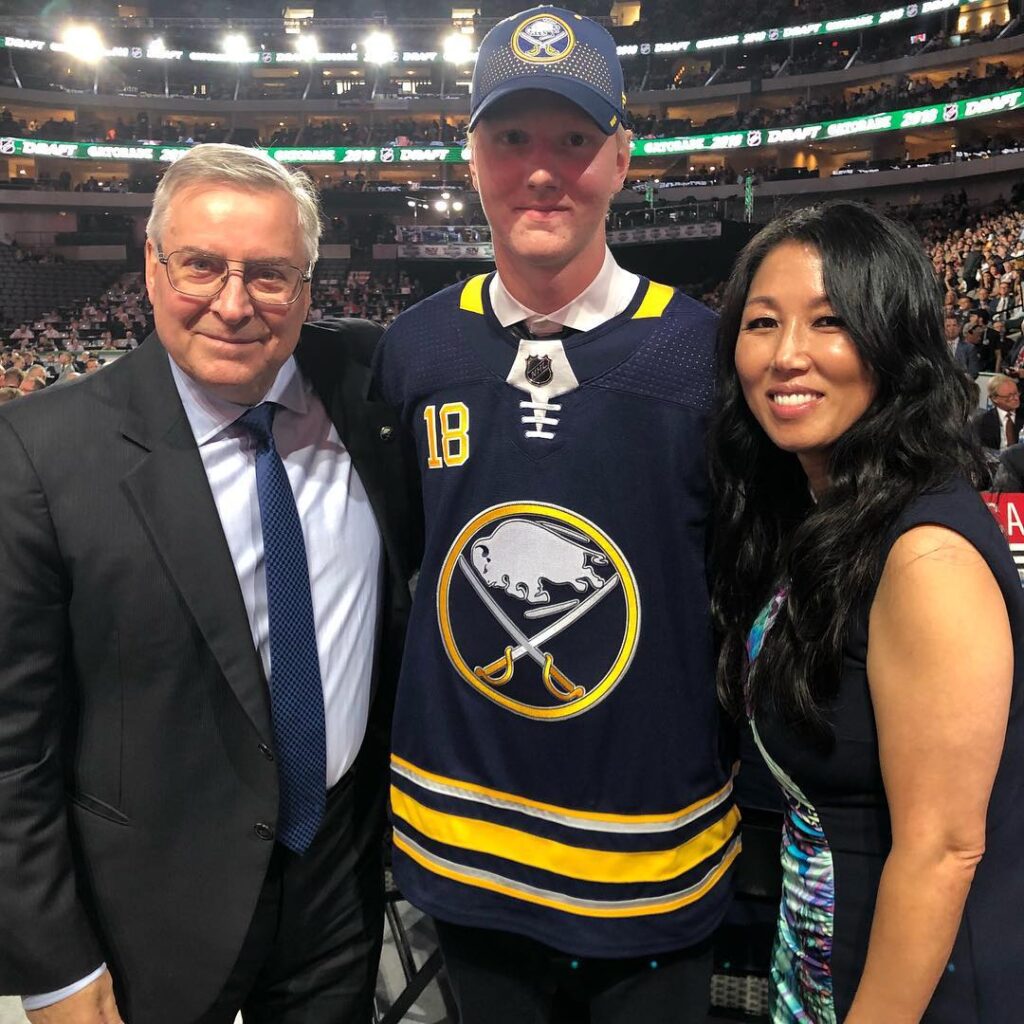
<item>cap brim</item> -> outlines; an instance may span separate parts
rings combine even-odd
[[[553,75],[547,76],[534,73],[513,78],[492,89],[471,115],[469,126],[470,130],[474,128],[482,115],[507,96],[520,92],[531,90],[547,91],[561,96],[574,104],[590,117],[604,134],[611,135],[616,131],[622,120],[621,111],[608,102],[605,98],[588,86],[575,80]]]

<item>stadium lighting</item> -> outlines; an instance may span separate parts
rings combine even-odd
[[[244,60],[250,51],[249,45],[248,41],[244,35],[237,33],[233,33],[225,36],[222,42],[222,51],[229,60],[240,62]]]
[[[151,40],[146,50],[146,54],[148,58],[158,59],[166,55],[166,47],[163,39],[158,37]]]
[[[464,208],[464,204],[460,201],[457,200],[452,203],[452,208],[455,212],[459,212]]]
[[[435,210],[443,213],[448,211],[448,203],[444,200],[438,200],[433,204]]]
[[[85,25],[70,25],[65,30],[62,37],[62,41],[68,54],[76,59],[86,62],[94,63],[100,60],[105,51],[105,46],[99,34],[95,28]]]
[[[395,53],[394,38],[387,32],[373,32],[363,40],[364,58],[367,62],[379,66],[393,62]]]
[[[296,39],[296,52],[305,60],[314,60],[316,56],[320,51],[318,41],[314,35],[302,34]]]
[[[472,54],[473,42],[470,36],[462,33],[452,33],[443,40],[443,57],[446,62],[457,65],[469,62]]]

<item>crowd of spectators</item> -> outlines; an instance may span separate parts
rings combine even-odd
[[[1018,377],[1024,369],[1024,347],[1020,330],[1024,321],[1024,210],[1019,202],[1000,202],[982,211],[971,211],[963,191],[957,196],[947,195],[940,207],[906,210],[905,217],[919,232],[943,290],[947,339],[959,363],[972,377],[981,372],[1001,372]]]
[[[1024,84],[1024,70],[1015,72],[1002,62],[987,65],[983,76],[966,69],[942,82],[932,82],[926,74],[916,77],[902,76],[896,81],[830,94],[819,90],[807,97],[800,96],[791,106],[773,109],[759,107],[713,117],[699,123],[690,118],[669,118],[652,115],[634,118],[634,132],[640,137],[669,137],[699,132],[705,133],[791,126],[835,120],[894,110],[949,102],[1008,90]]]
[[[759,46],[746,52],[735,50],[699,54],[680,61],[679,57],[654,57],[649,66],[635,67],[627,65],[627,92],[700,88],[712,80],[715,85],[752,80],[760,80],[839,71],[849,66],[863,67],[888,61],[988,42],[1001,35],[1008,37],[1024,31],[1024,19],[1014,18],[1008,23],[993,22],[976,32],[956,34],[936,25],[913,34],[907,33],[905,25],[858,36],[852,34],[822,39],[815,37],[796,41],[791,50],[788,42]],[[682,37],[692,40],[696,36],[688,30]]]
[[[353,270],[327,262],[319,268],[314,284],[308,320],[315,322],[326,317],[362,317],[387,327],[399,313],[423,297],[424,293],[420,282],[404,271]]]
[[[987,64],[983,75],[966,69],[944,81],[933,81],[926,75],[900,76],[898,80],[830,94],[820,91],[796,99],[792,105],[774,109],[759,107],[715,116],[701,122],[691,118],[671,118],[655,114],[637,115],[632,118],[633,133],[640,138],[674,137],[688,134],[784,127],[847,118],[903,108],[958,101],[967,98],[1009,90],[1024,84],[1024,70],[1015,71],[1003,62]],[[311,147],[422,146],[464,145],[467,123],[443,118],[426,121],[393,118],[383,122],[331,119],[308,124],[300,129],[280,128],[265,139],[249,129],[246,136],[217,127],[168,121],[157,126],[156,138],[142,134],[142,126],[119,122],[108,130],[90,131],[72,122],[28,122],[16,120],[7,108],[0,110],[0,134],[61,139],[83,134],[90,137],[112,133],[119,141],[156,142],[187,145],[199,142],[229,141],[245,145],[298,145]],[[79,186],[75,190],[137,191],[130,180],[116,183],[97,183],[94,188]],[[360,190],[367,180],[358,172],[344,186]],[[67,184],[56,182],[52,187],[70,189],[70,175]],[[138,184],[146,185],[154,175],[143,175]]]
[[[47,310],[9,330],[0,348],[0,403],[99,369],[110,358],[135,348],[152,328],[152,313],[139,275],[125,275],[96,299],[87,299],[79,308]]]
[[[96,370],[117,356],[136,347],[153,330],[152,312],[140,274],[125,274],[97,299],[87,299],[78,309],[48,310],[9,329],[0,341],[0,404]],[[312,323],[330,317],[364,317],[386,326],[404,309],[424,296],[421,284],[404,271],[387,272],[350,270],[346,264],[324,261],[319,265],[312,291],[308,318]]]

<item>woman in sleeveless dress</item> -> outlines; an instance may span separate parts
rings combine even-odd
[[[967,427],[972,404],[969,385],[948,354],[936,279],[916,240],[867,206],[842,201],[791,213],[767,226],[742,252],[726,291],[721,323],[720,411],[712,432],[710,454],[717,506],[712,582],[714,611],[721,640],[719,687],[727,707],[749,720],[755,741],[783,791],[785,806],[782,846],[783,892],[771,969],[774,1024],[1020,1024],[1024,1019],[1024,691],[1024,598],[1008,545],[977,492],[985,469]]]

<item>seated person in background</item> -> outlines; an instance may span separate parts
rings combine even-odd
[[[991,314],[984,308],[976,308],[971,311],[963,331],[964,340],[975,347],[979,372],[996,372],[1002,337],[990,326]]]
[[[1018,386],[1014,380],[1004,374],[994,374],[987,382],[987,392],[993,407],[974,416],[973,425],[978,438],[984,447],[997,452],[1018,442],[1024,418]]]
[[[771,1019],[776,1024],[1018,1024],[1024,998],[1021,847],[1024,835],[1024,596],[1006,541],[976,491],[985,474],[980,450],[966,427],[972,404],[968,383],[946,357],[938,291],[917,240],[865,205],[842,202],[797,211],[771,224],[744,249],[730,279],[722,311],[717,394],[721,408],[712,429],[709,458],[715,491],[712,602],[720,638],[719,688],[734,713],[749,718],[759,748],[784,793],[783,896],[772,963]]]

